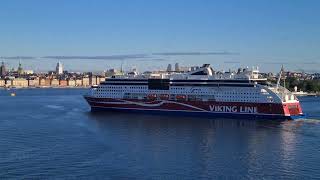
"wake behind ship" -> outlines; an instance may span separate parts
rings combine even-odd
[[[260,78],[258,69],[249,70],[248,68],[238,70],[238,72],[216,72],[211,68],[209,64],[205,64],[201,67],[193,68],[193,71],[185,72],[162,72],[151,74],[140,74],[132,73],[127,76],[115,77],[107,79],[99,85],[91,88],[90,93],[84,97],[91,107],[92,111],[108,110],[109,111],[138,112],[167,114],[195,115],[200,116],[253,119],[273,119],[277,120],[294,119],[303,117],[302,109],[298,100],[289,90],[279,85],[280,77],[277,84],[269,84],[266,79]]]

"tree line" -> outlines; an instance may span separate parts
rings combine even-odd
[[[315,79],[301,80],[297,78],[293,77],[287,77],[285,81],[285,87],[291,91],[294,91],[294,87],[297,86],[298,90],[298,91],[311,92],[320,92],[320,79]],[[283,79],[281,84],[283,85],[284,83]]]

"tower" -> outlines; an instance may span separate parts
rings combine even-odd
[[[3,77],[5,76],[7,72],[6,73],[6,68],[4,62],[2,62],[0,69],[0,76]]]
[[[56,66],[56,74],[63,74],[63,66],[61,62],[59,61]]]
[[[168,64],[167,68],[167,72],[171,72],[172,70],[172,65],[170,64]]]
[[[179,63],[176,63],[175,66],[175,71],[180,71]]]
[[[22,75],[23,74],[23,70],[21,62],[19,60],[19,65],[17,71],[18,75]]]

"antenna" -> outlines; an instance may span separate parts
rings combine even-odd
[[[21,57],[19,55],[19,68],[21,65]]]
[[[121,69],[120,71],[122,74],[123,70],[123,66],[124,60],[122,60],[121,65]]]
[[[280,79],[281,81],[282,74],[284,70],[283,66],[283,64],[279,73],[279,76],[277,82],[277,86],[276,86],[278,90],[280,83]]]

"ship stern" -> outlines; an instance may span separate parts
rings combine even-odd
[[[299,101],[295,101],[297,102],[286,102],[282,103],[283,111],[285,116],[292,120],[296,119],[300,119],[305,118],[305,114],[303,112]]]

